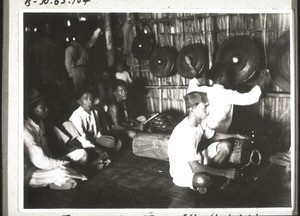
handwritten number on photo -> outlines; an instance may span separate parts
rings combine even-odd
[[[26,0],[25,3],[25,4],[27,7],[30,6],[30,0]]]
[[[49,2],[49,0],[42,0],[39,5],[46,4],[50,3]]]
[[[66,4],[66,3],[70,4],[74,5],[72,4],[78,3],[76,4],[84,3],[85,6],[87,4],[85,3],[92,1],[90,0],[74,0],[71,2],[72,1],[66,2],[66,0],[42,0],[38,1],[34,0],[33,3],[38,3],[40,5],[54,4],[55,5],[62,4]],[[29,7],[30,6],[31,6],[32,1],[30,0],[25,0],[25,6]]]

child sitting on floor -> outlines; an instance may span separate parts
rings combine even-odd
[[[120,141],[115,140],[113,136],[102,135],[100,131],[101,130],[100,126],[98,113],[93,106],[93,99],[91,91],[87,89],[85,89],[79,94],[77,102],[80,106],[74,111],[69,119],[74,125],[78,132],[80,136],[78,139],[81,143],[84,148],[94,148],[95,146],[99,147],[103,147],[117,151],[121,148],[122,144]]]

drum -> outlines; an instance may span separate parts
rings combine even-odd
[[[234,140],[234,144],[232,154],[230,155],[229,162],[233,164],[244,166],[250,163],[250,162],[255,165],[259,165],[261,160],[261,156],[258,150],[255,150],[250,140],[240,140],[236,139],[238,140]]]

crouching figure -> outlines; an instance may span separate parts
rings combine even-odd
[[[200,92],[189,92],[184,98],[188,116],[181,121],[174,129],[169,140],[168,151],[170,167],[170,174],[173,179],[174,184],[181,187],[188,187],[201,193],[206,193],[207,189],[212,185],[214,176],[224,177],[228,179],[235,179],[238,174],[236,170],[222,167],[223,164],[227,162],[232,150],[231,143],[226,140],[230,138],[241,139],[247,139],[247,137],[237,134],[227,134],[215,131],[209,128],[204,120],[205,120],[209,113],[209,102],[206,93]],[[215,141],[199,152],[202,137]]]

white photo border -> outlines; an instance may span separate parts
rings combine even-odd
[[[181,215],[185,214],[190,215],[226,215],[256,215],[285,215],[293,213],[297,208],[298,193],[297,182],[298,154],[296,126],[297,110],[297,95],[298,83],[296,83],[297,74],[296,57],[297,53],[296,46],[297,31],[295,18],[297,14],[292,4],[288,4],[283,0],[276,1],[276,5],[272,4],[273,1],[267,0],[262,3],[258,0],[249,1],[250,6],[246,9],[239,3],[234,4],[236,7],[222,1],[215,0],[211,1],[202,1],[202,3],[196,3],[191,0],[185,1],[167,1],[161,2],[161,8],[157,8],[156,1],[148,2],[144,5],[140,4],[147,1],[122,1],[118,0],[113,3],[107,0],[100,3],[93,0],[83,9],[79,7],[64,8],[62,7],[53,8],[47,7],[28,9],[24,4],[24,0],[21,1],[17,0],[11,1],[8,6],[8,0],[4,2],[4,21],[4,37],[3,85],[3,89],[8,89],[8,94],[3,96],[4,104],[3,108],[9,119],[2,119],[3,130],[5,133],[2,152],[4,157],[3,181],[4,185],[3,190],[3,199],[7,198],[4,204],[5,215],[88,215],[98,215],[102,213],[113,215]],[[137,12],[175,12],[179,10],[180,5],[184,5],[185,9],[180,9],[180,12],[195,13],[224,13],[226,7],[226,13],[290,13],[291,53],[291,124],[292,181],[291,208],[268,208],[242,209],[238,208],[230,209],[128,209],[46,209],[24,209],[23,172],[23,167],[22,163],[23,159],[23,100],[24,74],[23,67],[24,63],[23,48],[24,35],[23,34],[23,17],[24,13],[39,13],[43,12],[64,13],[73,13]],[[187,7],[187,2],[191,3],[192,7]],[[254,7],[260,4],[260,7]],[[96,6],[101,9],[95,9]],[[246,2],[234,0],[238,2]]]

